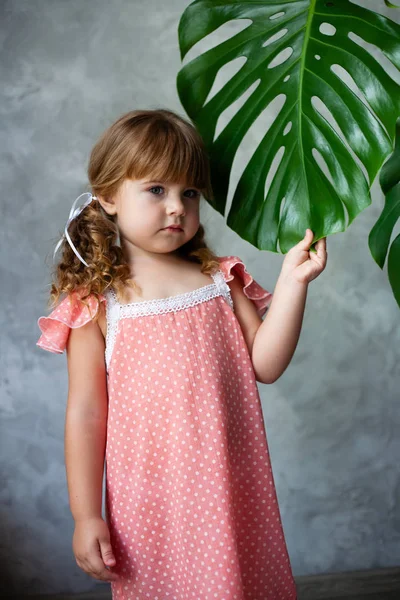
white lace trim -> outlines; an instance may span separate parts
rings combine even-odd
[[[118,302],[115,291],[112,289],[105,293],[106,299],[106,311],[107,325],[105,358],[107,369],[108,370],[118,331],[118,323],[121,318],[127,318],[158,314],[164,314],[170,312],[176,312],[186,308],[191,307],[219,296],[223,296],[233,311],[233,304],[229,286],[225,281],[224,275],[220,269],[212,275],[214,283],[181,294],[160,299],[149,300],[122,304]]]
[[[108,371],[115,342],[116,337],[118,332],[119,314],[119,305],[115,302],[114,295],[109,292],[105,292],[106,300],[106,319],[107,323],[106,336],[105,361],[107,370]]]

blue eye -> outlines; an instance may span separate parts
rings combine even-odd
[[[161,186],[154,186],[148,189],[148,191],[155,195],[161,195],[161,194],[164,190],[165,189]],[[200,196],[200,192],[195,189],[189,189],[185,191],[185,196],[188,192],[190,193],[191,191],[192,195],[186,197],[188,197],[194,199]],[[156,190],[162,190],[162,192],[160,193],[153,191]]]
[[[155,186],[149,189],[149,191],[153,193],[153,190],[158,189],[164,190],[163,189],[161,186]],[[154,195],[159,195],[161,194],[157,194],[157,193]]]
[[[197,198],[200,194],[197,190],[193,189],[189,189],[191,190],[188,190],[184,193],[188,192],[192,192],[195,194],[191,196],[190,197],[194,199],[195,198]]]

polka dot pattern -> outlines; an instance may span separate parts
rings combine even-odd
[[[279,510],[259,395],[251,359],[237,318],[222,294],[177,311],[120,319],[108,371],[109,404],[106,455],[106,514],[116,561],[115,571],[121,578],[111,585],[114,600],[295,600],[297,596]],[[221,268],[227,281],[234,267],[260,311],[264,310],[270,294],[253,281],[238,257],[222,257]]]

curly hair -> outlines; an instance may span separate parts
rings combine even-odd
[[[206,199],[213,199],[210,177],[210,166],[203,140],[193,125],[175,113],[165,109],[149,110],[134,110],[123,115],[103,133],[91,151],[88,168],[89,187],[94,195],[113,196],[126,178],[139,179],[149,176],[153,179],[169,182],[181,182],[198,188]],[[120,300],[124,301],[127,296],[127,287],[140,290],[132,275],[131,270],[122,249],[117,243],[119,234],[115,215],[108,215],[97,200],[93,200],[70,224],[68,232],[73,243],[88,264],[88,268],[81,262],[65,239],[61,246],[61,258],[55,268],[51,285],[49,304],[52,309],[56,305],[61,294],[79,292],[80,299],[87,305],[84,299],[93,294],[100,305],[99,296],[112,286]],[[201,264],[201,272],[209,274],[219,267],[218,258],[206,244],[204,227],[201,223],[194,237],[179,248],[177,252],[188,260]]]

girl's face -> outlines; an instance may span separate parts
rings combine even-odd
[[[174,251],[194,237],[199,227],[199,208],[201,192],[197,189],[180,184],[163,183],[146,178],[141,180],[133,179],[126,179],[120,187],[116,195],[108,201],[100,198],[101,203],[107,214],[116,214],[121,244],[128,252],[130,258],[141,250],[153,253],[169,253]],[[180,225],[181,231],[172,231],[165,228],[171,225]]]

